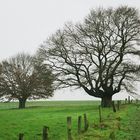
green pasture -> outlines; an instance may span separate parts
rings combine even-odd
[[[67,140],[67,129],[66,120],[67,116],[72,116],[72,135],[74,140],[78,139],[79,140],[93,140],[93,138],[96,140],[108,140],[110,133],[114,133],[117,140],[122,140],[126,139],[134,135],[130,133],[128,129],[132,129],[128,123],[130,118],[131,120],[133,116],[137,111],[138,107],[135,105],[122,105],[119,112],[113,113],[112,108],[102,109],[102,124],[99,123],[99,118],[98,107],[100,103],[99,101],[42,101],[38,102],[27,102],[27,108],[22,110],[17,109],[19,103],[0,103],[0,140],[18,140],[18,133],[24,133],[24,140],[40,140],[42,139],[41,135],[43,126],[49,126],[49,140]],[[88,131],[77,136],[77,119],[79,115],[83,115],[85,112],[87,115],[90,126]],[[121,128],[118,128],[118,125],[120,125]]]

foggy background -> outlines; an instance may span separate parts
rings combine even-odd
[[[140,10],[140,1],[138,0],[82,0],[1,0],[0,3],[0,61],[16,54],[20,52],[31,53],[29,54],[34,54],[43,41],[44,41],[53,33],[58,29],[63,27],[66,22],[71,21],[74,23],[79,22],[83,20],[85,16],[87,16],[92,8],[105,7],[103,8],[112,7],[117,7],[122,5],[126,5],[130,6],[135,7]],[[50,100],[89,100],[98,99],[93,97],[89,96],[82,90],[66,89],[56,91],[54,97],[50,98]],[[113,99],[123,99],[129,96],[125,93],[121,94],[119,93],[115,95],[114,94]]]

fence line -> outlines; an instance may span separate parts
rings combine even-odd
[[[86,112],[84,115],[83,113],[83,119],[82,118],[82,116],[78,116],[77,125],[77,133],[80,134],[82,132],[86,132],[88,130],[89,126],[89,123]],[[72,118],[73,117],[69,116],[67,118],[67,138],[68,140],[72,140]],[[38,135],[42,135],[42,140],[49,140],[49,128],[48,126],[44,126],[42,132],[43,133]],[[113,112],[119,111],[120,109],[121,101],[117,101],[115,105],[115,101],[112,101],[112,104]],[[99,123],[101,123],[103,119],[102,116],[101,110],[101,106],[100,105],[98,106],[99,112]],[[19,133],[18,140],[24,140],[24,135],[23,133]],[[129,104],[133,102],[131,101],[129,95],[128,97],[128,101],[126,98],[124,104],[130,103]],[[136,103],[137,105],[138,101],[137,99],[135,103]],[[110,134],[110,138],[111,136],[113,134]],[[82,124],[82,120],[83,120],[83,125]],[[83,128],[82,130],[82,125],[83,127]],[[117,106],[117,111],[116,109]]]

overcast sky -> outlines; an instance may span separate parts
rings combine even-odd
[[[20,52],[27,52],[33,54],[37,49],[42,42],[58,29],[63,27],[66,22],[71,21],[75,23],[81,21],[89,13],[90,9],[94,8],[103,7],[116,7],[122,5],[126,5],[134,7],[140,9],[140,0],[0,0],[0,60],[7,58],[16,54]],[[76,90],[71,91],[63,90],[62,93],[56,93],[53,99],[94,99],[84,93],[80,91],[74,91]],[[119,95],[117,97],[125,97]]]

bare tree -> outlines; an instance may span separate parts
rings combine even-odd
[[[47,66],[46,64],[42,64],[40,60],[40,59],[31,56],[27,54],[22,53],[17,55],[16,56],[2,62],[1,65],[0,85],[0,98],[6,100],[7,98],[9,102],[11,100],[18,99],[19,101],[19,108],[25,108],[25,104],[27,99],[33,99],[48,98],[48,97],[53,95],[53,86],[54,76],[53,76],[51,71]]]
[[[82,24],[75,24],[77,25],[69,24],[65,25],[64,30],[59,30],[43,44],[40,48],[40,53],[46,57],[46,62],[51,65],[54,71],[57,75],[57,79],[59,87],[65,87],[74,86],[79,87],[84,89],[89,95],[101,98],[102,102],[101,103],[104,108],[111,105],[112,96],[122,90],[126,90],[134,94],[133,90],[135,81],[139,80],[140,64],[135,60],[139,60],[140,52],[140,46],[138,45],[140,40],[140,21],[138,11],[134,8],[124,6],[116,9],[108,8],[110,9],[103,9],[91,10],[90,14],[87,16]]]

